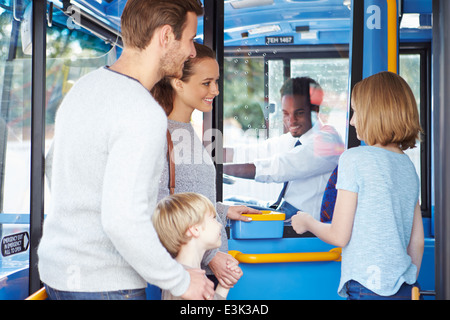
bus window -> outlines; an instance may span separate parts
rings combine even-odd
[[[2,239],[6,236],[25,232],[29,232],[30,192],[31,122],[31,86],[32,64],[31,21],[32,1],[10,1],[0,1],[0,90],[1,98],[0,141],[0,235]],[[47,28],[46,91],[45,144],[46,154],[52,145],[55,114],[63,97],[78,78],[90,71],[113,61],[115,54],[110,45],[75,25],[60,10],[55,8],[52,21]],[[1,271],[22,268],[28,264],[28,253],[15,254],[11,252],[1,256]],[[45,213],[47,213],[51,193],[46,179],[45,204]]]
[[[411,88],[416,99],[416,101],[419,111],[420,116],[421,95],[420,97],[420,83],[421,79],[420,72],[420,54],[401,54],[399,59],[400,65],[399,69],[400,71],[400,75],[404,78]],[[417,172],[420,177],[420,143],[417,141],[416,148],[407,150],[406,152],[410,157],[416,168]]]
[[[18,12],[23,11],[25,7],[13,7],[11,2],[3,0],[0,9],[0,90],[1,97],[0,144],[0,231],[1,237],[28,231],[28,225],[15,224],[16,219],[14,214],[25,214],[29,212],[30,202],[30,156],[31,152],[30,135],[31,81],[31,60],[22,52],[21,41],[21,16]],[[21,267],[26,265],[28,258],[25,253],[12,255],[12,251],[1,255],[1,268],[2,272],[16,266]]]
[[[233,143],[233,132],[246,132],[248,135],[259,136],[260,132],[266,129],[265,119],[268,115],[264,106],[264,80],[263,69],[264,61],[261,57],[257,58],[226,57],[224,64],[227,73],[224,80],[224,90],[227,94],[224,97],[224,125],[229,134],[225,134],[226,143]]]
[[[281,104],[279,100],[280,90],[285,78],[283,73],[284,67],[284,60],[278,59],[269,59],[268,62],[268,89],[267,87],[269,105],[271,110],[270,111],[268,131],[268,137],[274,137],[278,136],[284,132],[282,116],[281,108]]]
[[[427,84],[426,75],[422,74],[422,69],[421,67],[424,63],[423,59],[423,54],[417,53],[406,53],[408,52],[399,54],[399,74],[404,78],[411,88],[415,97],[421,121],[422,128],[426,133],[427,129],[427,114],[426,109],[428,108],[426,100],[426,97],[422,97],[423,87]],[[426,143],[431,138],[426,138],[421,141],[417,141],[416,148],[406,150],[405,152],[410,158],[414,164],[418,175],[421,181],[420,201],[422,210],[426,215],[430,215],[429,209],[430,203],[428,203],[427,188],[428,180],[431,175],[431,173],[427,164],[427,156]]]
[[[290,135],[283,120],[283,113],[280,93],[280,89],[288,78],[308,77],[314,80],[323,88],[324,96],[319,113],[322,124],[330,126],[340,142],[337,153],[342,152],[346,134],[348,90],[348,52],[349,34],[328,25],[327,20],[332,24],[347,25],[350,21],[350,12],[346,6],[339,5],[330,17],[321,16],[321,22],[317,23],[318,14],[313,7],[306,9],[304,2],[289,2],[284,5],[290,13],[288,18],[283,17],[284,23],[279,25],[272,23],[282,9],[273,9],[269,6],[259,5],[260,15],[246,17],[252,27],[249,31],[242,28],[225,29],[225,45],[223,103],[223,142],[227,161],[235,164],[254,163],[255,159],[270,158],[276,154],[270,151],[268,155],[259,146],[278,138],[287,141],[286,137]],[[265,206],[272,204],[276,201],[286,181],[279,176],[264,178],[244,178],[230,171],[231,164],[224,163],[223,200],[237,203],[242,202]],[[225,27],[228,20],[243,19],[248,8],[237,9],[225,4]],[[334,167],[326,168],[323,163],[314,169],[328,179],[337,164],[338,156],[336,154]],[[288,172],[300,172],[307,164],[315,161],[303,161],[297,165],[303,168],[294,168]],[[293,140],[298,140],[290,136],[289,149],[294,148]],[[310,188],[325,190],[325,185],[317,185]],[[233,159],[230,155],[229,150],[233,150]],[[288,173],[282,176],[288,180]],[[297,176],[291,180],[301,180]],[[321,209],[319,202],[317,212]]]

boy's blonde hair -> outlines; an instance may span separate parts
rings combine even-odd
[[[353,107],[357,113],[356,124],[360,138],[369,145],[373,145],[378,143],[384,146],[391,143],[398,144],[401,149],[405,150],[409,148],[414,148],[419,137],[420,132],[423,132],[420,125],[419,116],[415,98],[410,87],[405,80],[396,74],[391,72],[385,71],[376,74],[364,79],[355,85],[352,92],[351,102]]]
[[[203,195],[195,193],[177,193],[164,198],[159,202],[152,217],[153,224],[161,242],[174,259],[178,254],[182,245],[186,244],[191,239],[186,233],[189,227],[200,224],[204,221],[205,215],[212,213],[215,217],[216,213],[215,208],[211,201]]]

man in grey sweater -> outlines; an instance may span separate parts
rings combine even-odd
[[[56,118],[52,175],[52,194],[51,209],[44,223],[44,232],[39,248],[39,273],[51,299],[145,299],[145,287],[151,283],[187,299],[209,299],[214,293],[212,285],[201,270],[186,270],[173,259],[161,245],[151,222],[151,215],[156,205],[159,179],[164,161],[167,119],[163,111],[148,91],[164,76],[179,76],[185,61],[196,54],[193,42],[197,27],[197,16],[202,15],[202,9],[196,0],[128,0],[122,15],[123,54],[111,67],[103,67],[85,76],[76,83],[61,105]]]

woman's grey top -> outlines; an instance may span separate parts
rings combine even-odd
[[[175,121],[168,119],[168,129],[171,134],[174,147],[175,173],[175,193],[190,192],[195,192],[203,195],[210,199],[213,204],[216,204],[217,219],[222,225],[222,244],[219,250],[226,253],[228,249],[227,237],[225,229],[228,206],[216,201],[216,171],[211,157],[196,134],[193,127],[190,123],[186,123]],[[159,185],[159,190],[158,201],[169,195],[169,181],[168,160],[164,165]],[[215,255],[218,250],[210,250],[206,252],[202,262],[202,268],[206,270],[207,274],[213,274],[207,265]]]

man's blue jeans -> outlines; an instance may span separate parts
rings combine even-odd
[[[145,288],[141,289],[125,290],[114,291],[100,292],[73,292],[56,290],[46,285],[45,284],[46,291],[48,296],[50,300],[146,300],[146,293]]]
[[[278,205],[277,211],[281,211],[281,212],[285,213],[285,219],[288,220],[289,218],[289,225],[290,223],[290,219],[300,210],[298,209],[289,203],[283,200],[279,206]]]
[[[346,283],[347,293],[348,295],[347,300],[411,300],[412,290],[412,286],[418,286],[418,284],[416,283],[412,285],[405,283],[404,282],[397,293],[391,296],[381,296],[376,294],[370,290],[366,288],[358,282],[353,280],[351,280]]]

